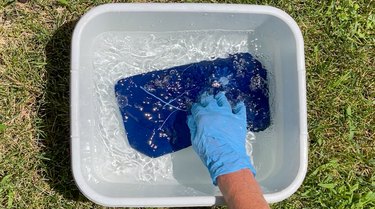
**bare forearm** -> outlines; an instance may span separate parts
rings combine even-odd
[[[265,209],[269,207],[263,196],[262,192],[260,188],[253,175],[249,169],[244,169],[239,171],[228,174],[222,175],[217,178],[219,187],[224,196],[225,200],[228,205],[230,209]]]

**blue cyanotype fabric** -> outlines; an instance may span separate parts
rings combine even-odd
[[[271,123],[267,74],[261,63],[248,53],[230,54],[228,58],[221,58],[178,66],[163,70],[158,70],[121,79],[115,85],[115,93],[123,121],[129,143],[136,150],[150,157],[156,157],[183,149],[191,145],[189,128],[186,122],[192,105],[203,94],[216,94],[223,91],[233,107],[239,101],[244,101],[246,108],[247,124],[248,130],[256,132],[266,129]]]

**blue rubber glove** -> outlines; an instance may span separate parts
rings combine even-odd
[[[251,163],[249,157],[246,152],[245,143],[247,131],[246,113],[246,109],[243,102],[238,103],[233,110],[224,93],[220,92],[216,96],[204,94],[201,98],[199,103],[194,103],[191,110],[192,114],[188,116],[187,122],[190,129],[192,145],[194,149],[208,169],[214,185],[218,185],[216,180],[218,176],[230,173],[247,168],[251,170],[254,176],[256,172],[255,169]]]

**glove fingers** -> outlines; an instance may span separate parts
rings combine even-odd
[[[241,117],[245,117],[246,119],[246,108],[244,102],[241,102],[237,103],[235,107],[233,109],[233,113]]]
[[[197,103],[194,103],[191,108],[191,112],[194,117],[204,108],[199,104]]]
[[[219,106],[224,107],[230,109],[231,109],[231,106],[228,100],[225,95],[225,92],[219,92],[216,96],[215,94],[215,99],[216,99]]]
[[[196,128],[197,130],[196,124],[192,115],[189,115],[187,118],[187,124],[190,130],[191,138],[194,138],[196,133]]]
[[[202,94],[202,95],[200,99],[200,103],[203,107],[207,107],[209,105],[213,103],[216,103],[216,101],[213,96],[214,95],[210,95],[206,93]]]

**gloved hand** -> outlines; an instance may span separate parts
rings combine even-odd
[[[245,143],[247,131],[246,113],[246,109],[243,102],[238,103],[234,108],[233,111],[226,97],[224,92],[220,92],[216,96],[204,94],[201,98],[199,103],[194,103],[191,110],[192,114],[188,116],[187,122],[190,129],[192,145],[194,149],[208,169],[214,185],[217,185],[216,178],[221,175],[230,173],[247,168],[251,170],[254,176],[256,172],[255,169],[251,163],[249,157],[246,152]]]

